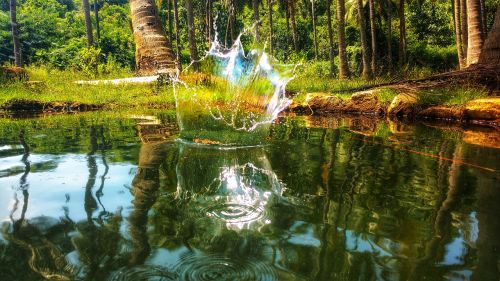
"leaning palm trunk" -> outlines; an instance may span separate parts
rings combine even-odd
[[[370,62],[368,50],[368,45],[366,33],[365,15],[364,14],[362,0],[357,0],[358,18],[359,27],[360,31],[360,35],[362,50],[362,64],[363,68],[362,71],[362,75],[364,79],[370,79],[372,78],[372,74],[370,66]]]
[[[161,70],[171,71],[175,70],[175,63],[170,45],[162,28],[157,12],[156,7],[153,0],[130,0],[133,32],[136,45],[136,67],[139,75],[149,75],[154,74]]]
[[[467,11],[468,33],[468,39],[467,62],[468,65],[475,64],[478,62],[481,51],[483,45],[484,39],[482,35],[482,19],[480,1],[478,0],[467,0]]]
[[[11,20],[12,32],[14,52],[15,65],[18,67],[22,67],[22,63],[21,54],[20,44],[17,19],[17,5],[16,0],[10,0],[10,8]]]
[[[481,54],[479,58],[479,64],[491,64],[500,65],[500,5],[497,10],[493,26],[483,46]]]
[[[454,0],[454,23],[456,38],[456,45],[459,64],[460,68],[462,68],[466,67],[466,63],[464,54],[463,49],[462,33],[461,24],[461,17],[460,0]]]

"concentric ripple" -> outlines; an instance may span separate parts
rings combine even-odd
[[[193,253],[183,257],[180,262],[176,267],[179,278],[178,281],[209,281],[213,280],[222,281],[272,281],[277,280],[275,273],[271,266],[261,262],[247,259],[237,259],[215,254],[208,255],[200,253]]]
[[[203,208],[203,212],[210,216],[214,216],[215,217],[223,220],[228,223],[242,223],[255,221],[260,220],[263,216],[264,212],[264,208],[260,206],[247,205],[243,204],[233,203],[222,203],[224,204],[213,205],[204,209]]]
[[[177,280],[177,275],[174,273],[164,268],[157,266],[151,266],[143,265],[130,268],[123,268],[114,272],[108,280],[111,281],[170,281]]]

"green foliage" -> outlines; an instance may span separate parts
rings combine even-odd
[[[469,87],[449,86],[447,87],[437,88],[429,90],[421,91],[418,94],[418,100],[419,104],[426,105],[460,105],[464,104],[469,101],[475,99],[484,98],[488,96],[488,92],[484,89],[479,88],[475,87]]]
[[[87,48],[80,50],[79,55],[79,60],[78,65],[79,69],[89,76],[94,77],[98,76],[99,70],[99,58],[101,54],[101,50],[98,48],[89,47],[91,48]]]

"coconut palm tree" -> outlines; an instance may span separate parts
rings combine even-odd
[[[345,23],[345,16],[346,12],[345,7],[345,0],[337,0],[337,12],[338,30],[339,52],[339,59],[340,63],[339,68],[339,79],[346,79],[350,76],[346,52],[346,46]]]
[[[270,45],[269,52],[272,57],[273,51],[273,19],[272,15],[273,9],[273,5],[272,0],[269,0],[267,1],[268,5],[268,14],[269,32],[269,47]]]
[[[138,74],[143,75],[150,75],[156,73],[161,70],[167,70],[171,71],[175,69],[175,61],[167,38],[164,32],[153,0],[130,0],[130,3],[134,40],[136,44],[136,66]]]
[[[253,19],[255,27],[255,38],[257,42],[260,42],[259,23],[260,18],[259,15],[259,0],[252,0],[253,15]]]
[[[371,58],[371,68],[374,76],[375,75],[377,74],[377,39],[376,30],[375,7],[376,3],[375,0],[369,0],[369,14],[370,22],[371,44],[371,49],[372,53]]]
[[[190,60],[193,62],[193,66],[196,71],[198,67],[197,59],[198,61],[198,55],[196,43],[195,33],[194,18],[193,1],[191,0],[187,0],[185,1],[187,13],[188,40],[190,56]]]
[[[10,0],[10,7],[11,25],[12,29],[13,45],[13,50],[14,54],[15,64],[18,67],[22,67],[22,63],[20,45],[19,33],[18,29],[17,16],[17,5],[16,0]]]
[[[82,1],[84,14],[85,19],[86,31],[87,40],[87,44],[89,47],[93,45],[92,22],[91,24],[90,9],[89,0],[84,0]]]
[[[366,33],[366,20],[363,8],[363,0],[356,0],[357,8],[358,12],[357,12],[361,43],[362,51],[362,67],[363,65],[362,74],[363,78],[367,79],[371,79],[373,75],[370,66],[370,61],[368,51],[368,45]]]
[[[388,70],[390,74],[392,71],[393,64],[392,51],[392,0],[387,0],[387,5],[386,9],[387,15],[387,21],[386,19],[387,25],[387,60]]]
[[[454,25],[456,37],[456,45],[459,64],[460,68],[462,68],[466,67],[466,63],[464,54],[463,50],[462,31],[461,25],[462,27],[461,20],[461,9],[460,0],[454,0]]]
[[[479,60],[479,55],[480,57],[482,46],[483,48],[484,38],[482,32],[482,20],[481,5],[480,0],[467,0],[467,12],[468,34],[467,64],[468,65],[476,64]]]
[[[327,3],[327,22],[328,28],[329,46],[329,50],[330,70],[330,77],[333,77],[335,73],[335,69],[334,56],[335,58],[334,49],[334,38],[332,24],[332,17],[331,12],[332,0],[328,0]]]
[[[405,6],[405,0],[400,0],[399,3],[398,11],[399,17],[399,29],[400,33],[399,44],[399,61],[400,65],[402,65],[406,63],[407,56],[406,51],[406,27]]]
[[[479,64],[491,64],[500,65],[500,5],[497,9],[495,18],[494,23],[492,29],[489,33],[487,38],[483,46],[481,54],[479,58]]]

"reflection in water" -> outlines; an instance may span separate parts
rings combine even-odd
[[[331,118],[328,129],[320,128],[314,119],[290,118],[273,127],[270,146],[234,150],[172,142],[155,128],[167,131],[167,124],[154,124],[154,128],[114,119],[98,121],[84,118],[67,125],[50,122],[23,123],[21,127],[3,128],[0,137],[0,280],[352,280],[499,280],[499,222],[498,150],[460,142],[461,133],[444,131],[420,126],[371,123],[362,120],[348,121]]]

